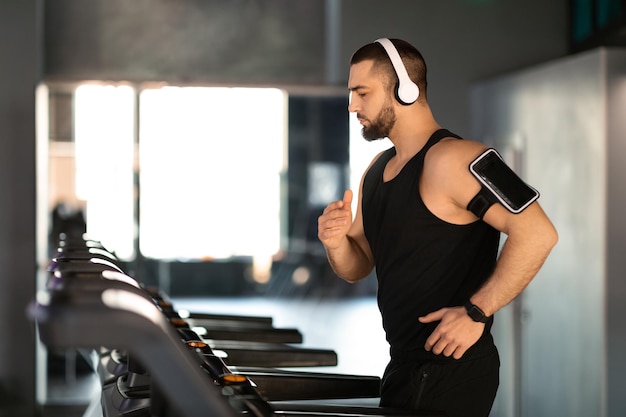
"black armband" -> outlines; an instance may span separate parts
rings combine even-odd
[[[540,197],[538,191],[524,182],[503,160],[495,149],[490,148],[477,157],[469,166],[470,171],[481,184],[481,190],[468,204],[467,209],[473,212],[477,217],[482,218],[491,205],[498,202],[509,211],[516,214],[521,212]]]

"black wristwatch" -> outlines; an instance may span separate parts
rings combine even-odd
[[[467,310],[467,314],[476,322],[486,323],[489,319],[481,309],[477,306],[473,304],[469,301],[467,301],[464,306]]]

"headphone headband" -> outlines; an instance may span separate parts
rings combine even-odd
[[[399,81],[395,91],[399,102],[405,105],[409,105],[415,102],[419,96],[419,88],[410,78],[399,54],[392,42],[387,38],[381,38],[374,41],[382,45],[391,61]]]

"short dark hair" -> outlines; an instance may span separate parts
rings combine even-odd
[[[373,42],[365,45],[358,49],[352,56],[350,62],[350,66],[368,60],[374,61],[373,70],[385,77],[384,84],[392,93],[399,79],[398,78],[392,64],[383,46],[377,42]],[[425,98],[427,89],[427,67],[424,58],[417,48],[408,42],[400,39],[390,39],[397,50],[401,58],[411,80],[417,84],[420,90],[420,99]]]

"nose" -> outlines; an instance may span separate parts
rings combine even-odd
[[[356,99],[355,98],[353,94],[351,93],[349,97],[348,111],[351,112],[357,112],[358,108],[358,100]]]

